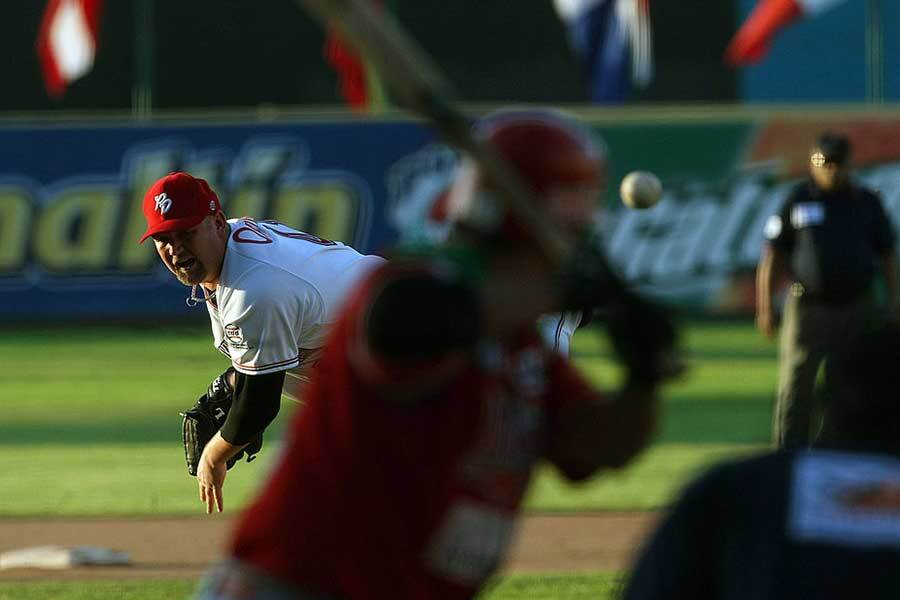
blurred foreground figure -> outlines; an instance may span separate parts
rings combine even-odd
[[[624,596],[625,600],[771,599],[900,599],[900,446],[900,406],[896,399],[900,376],[896,365],[900,352],[900,328],[893,324],[847,340],[827,359],[823,401],[826,416],[821,447],[768,454],[719,466],[690,485],[647,545],[632,574]]]
[[[814,441],[819,425],[819,411],[814,402],[814,389],[817,372],[830,350],[856,331],[887,316],[888,311],[876,305],[873,284],[879,271],[886,284],[888,310],[893,309],[896,299],[896,264],[894,252],[895,237],[893,228],[877,194],[855,182],[850,175],[851,146],[845,136],[826,132],[813,144],[809,159],[809,179],[798,184],[787,199],[779,213],[771,216],[765,227],[766,241],[757,270],[757,326],[766,337],[773,337],[776,329],[772,297],[775,287],[785,270],[791,275],[792,283],[785,303],[779,353],[780,370],[772,437],[779,448],[807,447]]]
[[[602,468],[621,467],[648,443],[654,426],[658,385],[677,371],[671,360],[676,331],[661,310],[631,295],[607,267],[600,251],[586,247],[574,264],[558,269],[543,255],[525,227],[502,209],[475,164],[464,163],[452,188],[450,206],[455,232],[442,247],[389,261],[356,290],[328,342],[306,397],[307,404],[291,425],[284,454],[266,488],[242,517],[229,548],[231,559],[211,575],[201,598],[461,599],[474,596],[501,563],[515,531],[520,506],[534,468],[546,458],[571,480],[584,479]],[[590,138],[565,119],[545,113],[509,113],[494,116],[479,125],[481,134],[502,153],[536,193],[549,219],[574,236],[590,223],[600,177]],[[559,354],[543,345],[534,326],[538,315],[571,307],[606,306],[612,340],[628,374],[622,389],[607,395],[593,389]]]

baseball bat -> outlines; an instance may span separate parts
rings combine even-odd
[[[530,188],[499,154],[473,134],[471,121],[453,102],[454,93],[449,83],[423,50],[388,11],[380,12],[373,7],[371,0],[296,0],[326,28],[336,27],[345,40],[353,44],[358,52],[373,64],[396,104],[428,122],[446,141],[469,155],[492,183],[498,197],[533,236],[545,254],[557,264],[564,262],[572,253],[573,241],[545,215]]]

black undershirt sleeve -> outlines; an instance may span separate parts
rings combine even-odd
[[[376,353],[387,358],[396,359],[428,358],[452,351],[467,348],[474,344],[481,332],[480,308],[473,289],[459,281],[445,281],[425,273],[413,273],[393,279],[377,294],[368,312],[366,330],[370,348]]]
[[[236,371],[232,405],[220,432],[223,439],[233,445],[243,445],[250,442],[272,422],[280,410],[281,396],[285,375],[285,370],[272,373],[250,376]]]

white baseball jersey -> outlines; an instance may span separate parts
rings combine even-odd
[[[342,301],[356,282],[384,259],[359,253],[351,247],[292,229],[280,223],[243,218],[228,220],[231,230],[215,296],[207,303],[216,348],[230,358],[234,369],[249,376],[287,370],[304,380],[306,368],[317,360],[316,351],[322,347],[330,325],[336,320]]]
[[[569,311],[568,312],[548,314],[539,317],[537,325],[540,334],[546,346],[567,357],[570,356],[571,339],[582,320],[582,311]]]

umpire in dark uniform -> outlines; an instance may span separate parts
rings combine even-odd
[[[818,411],[814,401],[814,389],[818,369],[832,346],[873,321],[884,318],[895,305],[896,294],[895,233],[877,194],[853,181],[849,173],[851,148],[847,137],[827,131],[819,137],[810,153],[809,179],[797,185],[778,213],[770,217],[765,228],[766,241],[757,270],[757,326],[764,335],[772,337],[776,328],[772,305],[774,287],[786,269],[792,281],[785,303],[781,331],[779,380],[773,427],[773,439],[780,449],[809,446],[818,431]],[[873,283],[879,270],[884,274],[887,307],[877,307],[873,292]]]

